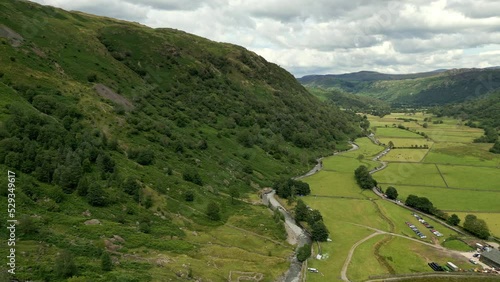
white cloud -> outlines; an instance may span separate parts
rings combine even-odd
[[[297,76],[315,73],[337,73],[370,70],[389,72],[415,72],[446,68],[489,66],[498,65],[497,55],[500,48],[500,3],[495,0],[410,0],[406,1],[392,0],[377,1],[363,0],[318,0],[314,1],[298,0],[195,0],[191,1],[171,0],[35,0],[39,3],[140,22],[153,27],[171,27],[212,39],[241,45],[284,67]],[[489,49],[484,51],[486,45]]]

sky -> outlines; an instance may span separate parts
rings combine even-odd
[[[298,77],[310,74],[338,74],[366,70],[387,73],[408,73],[455,68],[480,68],[500,65],[500,1],[495,0],[324,0],[122,0],[34,0],[38,3],[73,10],[138,22],[151,27],[166,27],[178,29],[217,41],[240,45],[279,65]]]

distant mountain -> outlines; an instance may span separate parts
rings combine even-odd
[[[340,89],[347,92],[377,98],[385,101],[397,106],[409,105],[410,106],[420,106],[439,105],[457,102],[461,102],[483,96],[500,87],[500,69],[497,67],[484,69],[463,69],[437,70],[429,72],[412,74],[397,74],[395,75],[364,71],[355,73],[336,75],[315,75],[307,76],[297,79],[305,86],[311,88],[321,88],[325,89],[334,88]]]

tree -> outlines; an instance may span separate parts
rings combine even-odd
[[[184,195],[185,201],[190,202],[194,201],[194,197],[195,197],[194,191],[190,190],[186,191]]]
[[[448,218],[447,223],[451,225],[456,226],[459,224],[460,220],[460,218],[455,214],[453,214]]]
[[[389,186],[386,190],[386,194],[389,199],[396,200],[398,196],[398,193],[395,187],[391,186]]]
[[[297,201],[297,205],[295,207],[295,217],[296,221],[300,222],[301,221],[306,221],[308,218],[308,209],[305,203],[300,199]]]
[[[390,142],[389,140],[388,147],[392,149],[393,147],[394,149],[394,144],[391,140]]]
[[[366,166],[362,165],[361,165],[354,172],[356,180],[359,186],[363,189],[370,189],[376,186],[377,182],[373,179]]]
[[[239,197],[239,191],[237,187],[233,186],[229,188],[229,194],[231,198],[231,203],[234,204],[234,199]]]
[[[101,188],[99,184],[95,183],[94,183],[90,185],[87,196],[87,200],[90,205],[95,206],[106,206],[108,202],[107,199],[107,195],[103,189]]]
[[[323,222],[324,221],[318,221],[312,225],[312,240],[322,242],[327,241],[329,234],[329,232]]]
[[[363,154],[359,154],[357,158],[358,161],[362,161],[364,159],[364,155]]]
[[[220,220],[220,209],[216,202],[211,201],[207,206],[206,213],[210,220],[216,221]]]
[[[488,227],[485,221],[481,219],[478,219],[475,215],[469,214],[465,217],[463,227],[464,225],[464,229],[470,232],[478,237],[482,239],[486,239],[490,236],[490,232]]]
[[[186,182],[187,181],[191,182],[200,186],[203,186],[203,182],[197,170],[193,169],[189,169],[184,172],[183,173],[183,178]]]
[[[500,154],[500,140],[499,140],[495,141],[495,142],[492,148],[491,147],[489,151],[496,154]]]
[[[77,274],[77,268],[74,261],[72,254],[65,250],[60,253],[56,259],[55,266],[55,271],[58,277],[65,278],[71,277]]]
[[[297,254],[297,260],[300,262],[302,262],[308,259],[311,255],[311,245],[309,244],[304,244],[303,246],[298,249]]]
[[[108,252],[104,251],[102,255],[101,256],[101,269],[104,271],[111,271],[113,267],[113,264],[110,256]]]
[[[89,187],[89,183],[88,178],[84,176],[79,181],[77,187],[77,194],[80,196],[86,196],[88,192]]]
[[[319,210],[314,210],[309,212],[307,220],[310,226],[314,225],[315,222],[322,221],[323,219],[321,214]]]
[[[423,128],[428,128],[428,123],[425,123],[421,126],[423,126]]]
[[[128,177],[122,184],[122,187],[123,191],[132,196],[133,196],[136,201],[140,200],[139,199],[139,192],[141,187],[137,180],[138,179],[136,179],[132,177]]]

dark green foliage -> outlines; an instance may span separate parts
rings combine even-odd
[[[490,232],[488,227],[485,221],[481,219],[478,219],[475,215],[469,214],[465,216],[465,219],[463,225],[464,229],[468,231],[478,237],[482,239],[488,239],[490,235]]]
[[[276,190],[276,194],[282,198],[288,198],[291,196],[301,195],[302,196],[309,195],[310,193],[310,189],[309,184],[308,184],[304,182],[291,179],[287,179],[285,180],[281,180],[274,183],[273,188],[274,189]]]
[[[495,142],[492,148],[491,147],[489,151],[496,154],[500,154],[500,140],[499,140],[495,141]]]
[[[220,209],[216,202],[211,201],[207,206],[206,210],[206,214],[210,220],[216,221],[220,220]]]
[[[186,190],[188,191],[185,191],[184,196],[185,201],[190,202],[194,201],[195,196],[194,191],[190,190]]]
[[[474,140],[475,143],[494,143],[498,141],[498,133],[496,129],[490,127],[486,127],[484,128],[485,132],[484,135]]]
[[[142,165],[151,165],[154,161],[154,152],[150,149],[138,149],[134,150],[130,150],[128,153],[129,158],[134,160],[138,163]]]
[[[202,181],[201,177],[196,169],[190,168],[183,172],[183,179],[186,181],[188,181],[198,185],[201,186],[203,185],[203,181]]]
[[[420,197],[413,195],[409,195],[406,200],[405,203],[407,206],[412,207],[425,213],[432,214],[436,212],[437,210],[429,199],[425,197]]]
[[[153,205],[153,199],[151,195],[150,195],[146,196],[146,197],[144,201],[144,207],[147,209],[151,208]]]
[[[453,214],[447,219],[447,223],[453,226],[457,226],[460,222],[460,218],[455,214]]]
[[[359,186],[363,189],[371,189],[377,185],[377,182],[373,179],[366,166],[362,165],[361,165],[354,171],[355,178]]]
[[[322,221],[323,219],[323,218],[319,210],[313,210],[308,212],[307,221],[310,226],[313,226],[315,222]]]
[[[132,196],[134,196],[133,197],[135,201],[139,201],[139,194],[141,187],[137,179],[133,178],[134,177],[129,177],[122,183],[122,187],[123,191]]]
[[[329,235],[329,231],[328,230],[323,222],[324,221],[316,221],[312,226],[311,239],[315,241],[323,242],[327,241]]]
[[[386,193],[385,193],[389,199],[396,200],[398,196],[398,193],[395,187],[391,186],[390,186],[386,189]]]
[[[297,259],[299,262],[303,262],[307,260],[311,255],[311,246],[310,244],[306,244],[304,245],[298,249],[297,254]]]
[[[294,210],[295,216],[295,220],[299,222],[302,221],[306,221],[308,218],[308,213],[309,211],[305,203],[300,199],[297,202],[297,203]]]
[[[86,194],[87,201],[90,205],[99,207],[106,206],[108,203],[108,198],[107,194],[98,183],[91,183],[89,187],[87,195]]]
[[[101,269],[104,271],[111,271],[113,267],[113,263],[112,262],[111,257],[107,251],[104,251],[102,255],[101,256]]]
[[[31,235],[35,234],[39,232],[39,227],[37,223],[31,216],[27,215],[23,215],[19,221],[19,230],[25,235]]]
[[[80,196],[86,196],[88,192],[89,186],[89,181],[87,177],[81,177],[79,181],[77,187],[77,194]]]
[[[237,187],[233,186],[229,188],[229,194],[231,198],[231,203],[235,203],[234,199],[239,197],[240,195],[240,193]]]
[[[68,278],[73,276],[77,274],[77,268],[72,254],[67,251],[63,250],[58,256],[56,259],[54,267],[54,271],[58,277],[63,278]]]

